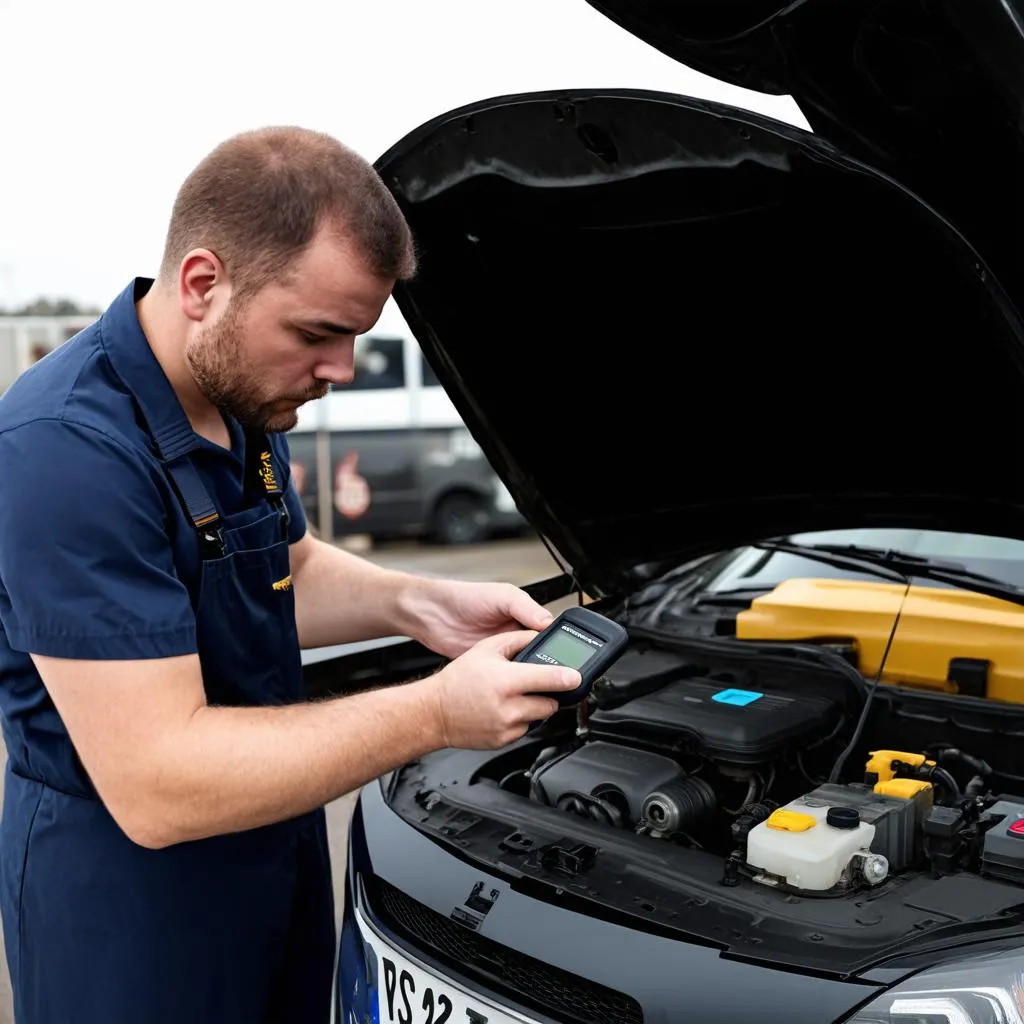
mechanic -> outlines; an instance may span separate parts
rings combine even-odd
[[[334,911],[323,805],[411,759],[442,746],[496,748],[557,708],[546,692],[578,686],[575,671],[509,662],[552,615],[513,585],[434,580],[384,569],[311,537],[290,479],[286,439],[301,404],[352,378],[354,338],[373,328],[396,281],[414,275],[417,255],[404,217],[371,165],[334,139],[305,129],[270,128],[235,136],[215,148],[186,179],[175,199],[158,276],[131,282],[97,322],[22,375],[0,402],[0,705],[8,754],[0,842],[0,905],[18,1023],[327,1022],[335,951]],[[411,636],[451,660],[430,678],[331,700],[304,699],[299,650],[391,635]]]

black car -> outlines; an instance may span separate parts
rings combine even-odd
[[[364,787],[353,820],[337,994],[338,1020],[413,1024],[543,1022],[855,1022],[859,1024],[1019,1024],[1024,1018],[1024,323],[1021,231],[1024,5],[1020,0],[591,0],[595,8],[685,64],[734,84],[795,97],[813,134],[724,104],[640,91],[566,91],[495,98],[443,115],[400,141],[377,164],[419,238],[422,271],[395,296],[436,373],[521,509],[564,566],[564,575],[526,588],[545,603],[570,595],[628,627],[630,647],[577,709],[565,709],[502,751],[441,750]],[[310,666],[310,686],[335,693],[432,672],[438,659],[412,643]]]

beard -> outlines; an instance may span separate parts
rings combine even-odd
[[[197,385],[208,400],[223,413],[232,417],[245,428],[269,433],[290,431],[298,422],[297,405],[325,396],[330,386],[325,381],[301,394],[273,395],[259,371],[254,367],[245,350],[240,311],[231,305],[216,324],[201,329],[187,345],[185,355]]]

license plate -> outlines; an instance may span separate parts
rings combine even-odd
[[[483,998],[473,995],[451,980],[423,968],[386,942],[366,923],[358,912],[356,918],[363,936],[375,953],[377,962],[377,1020],[382,1024],[537,1024],[532,1020],[512,1011],[501,1009]]]

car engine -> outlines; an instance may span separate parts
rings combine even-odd
[[[990,793],[991,769],[985,762],[946,743],[933,744],[927,750],[869,749],[842,781],[811,773],[806,762],[820,751],[824,766],[835,763],[837,736],[851,725],[847,695],[834,685],[815,687],[761,672],[757,677],[738,669],[712,669],[668,651],[653,649],[630,651],[596,687],[572,740],[546,746],[523,774],[530,799],[601,824],[722,856],[722,884],[736,886],[744,879],[785,892],[824,897],[875,887],[904,873],[923,869],[938,874],[964,870],[1024,884],[1024,798]]]

